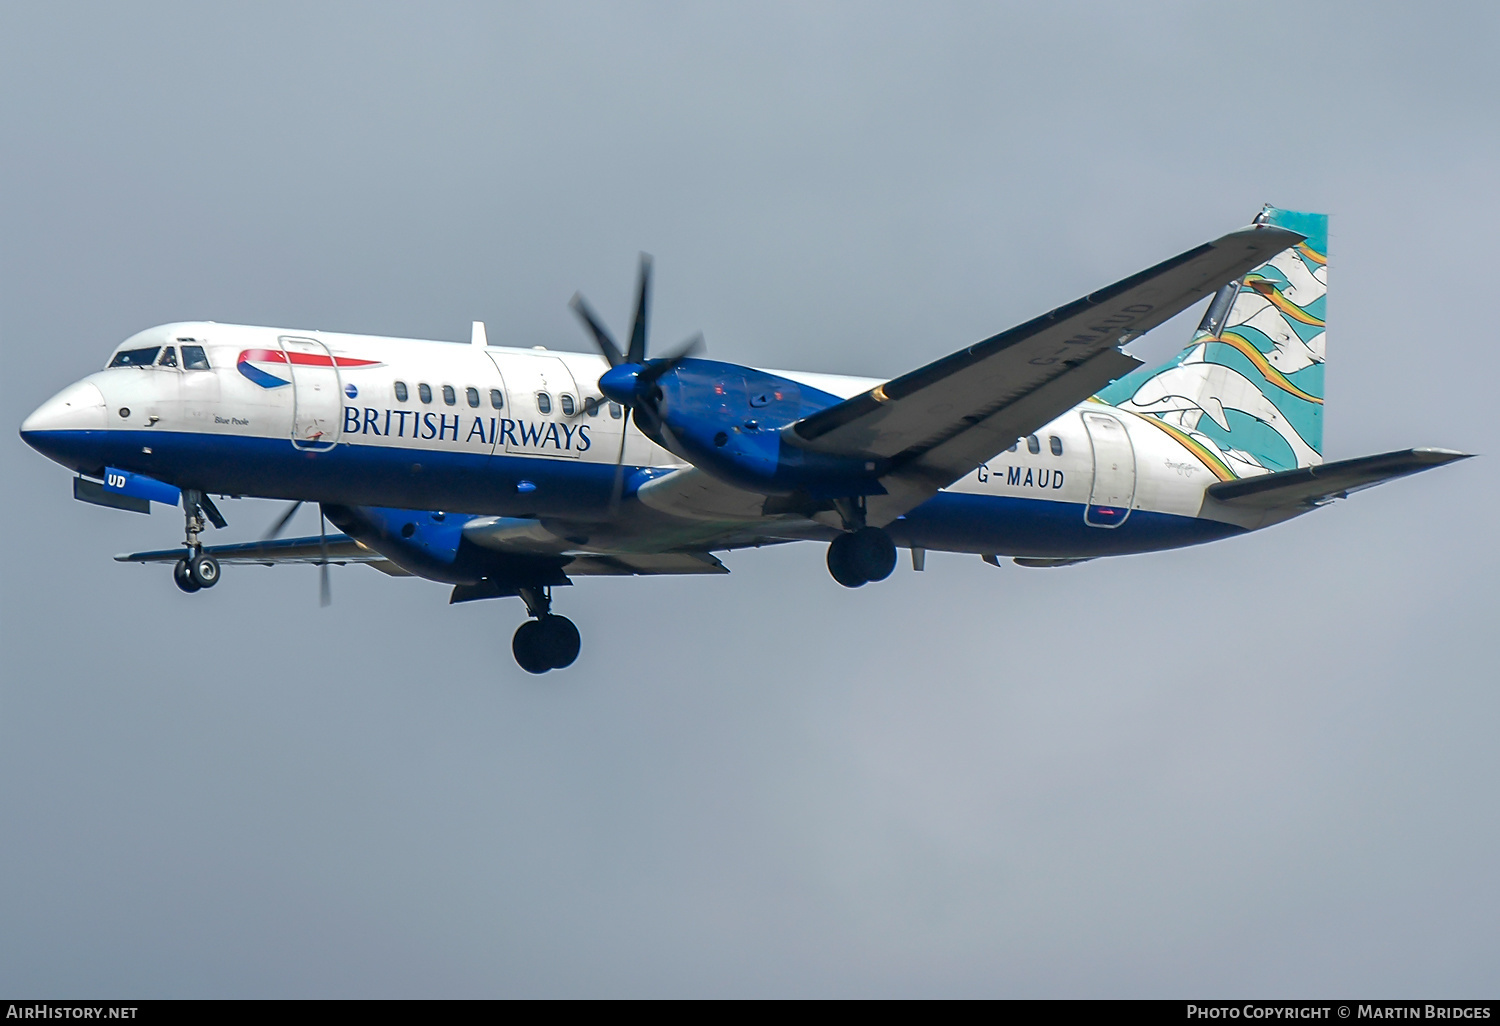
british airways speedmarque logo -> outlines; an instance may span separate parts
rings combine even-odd
[[[262,388],[274,389],[291,383],[290,378],[281,377],[267,368],[273,368],[281,373],[289,373],[291,365],[324,368],[336,368],[349,369],[379,366],[381,362],[343,357],[331,357],[327,355],[267,349],[248,349],[241,352],[237,359],[237,368],[242,375]]]

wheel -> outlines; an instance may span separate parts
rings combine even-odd
[[[188,563],[185,559],[179,559],[175,565],[173,571],[173,580],[181,590],[187,593],[194,593],[200,590],[201,586],[193,578]]]
[[[217,584],[220,578],[220,565],[214,557],[200,553],[187,563],[188,571],[192,579],[197,586],[204,589],[210,588]]]
[[[828,569],[834,580],[846,588],[857,588],[867,583],[867,579],[860,573],[853,547],[854,535],[842,534],[829,544],[826,557]]]
[[[539,620],[526,620],[517,630],[513,638],[512,647],[513,654],[519,666],[528,673],[541,674],[552,668],[546,657],[542,644],[543,630]]]
[[[887,532],[879,528],[866,527],[851,535],[852,551],[857,553],[855,563],[861,575],[869,582],[885,580],[893,571],[897,561],[896,547]]]
[[[581,637],[575,624],[567,618],[559,615],[549,614],[537,622],[540,629],[538,636],[541,640],[539,647],[549,666],[554,669],[561,669],[571,665],[576,659],[581,649]]]

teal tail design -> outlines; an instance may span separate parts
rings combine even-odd
[[[1185,351],[1161,367],[1140,370],[1111,384],[1096,397],[1119,408],[1155,418],[1224,480],[1321,464],[1324,385],[1327,215],[1288,211],[1266,206],[1256,220],[1304,234],[1307,239],[1219,290]]]

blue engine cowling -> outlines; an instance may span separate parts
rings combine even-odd
[[[325,505],[322,511],[337,528],[410,573],[432,580],[458,585],[473,585],[486,582],[507,587],[522,586],[560,585],[569,583],[561,568],[566,560],[559,557],[504,553],[475,545],[463,537],[463,527],[474,515],[376,507]]]
[[[841,401],[837,396],[747,367],[713,361],[691,359],[683,361],[659,379],[656,407],[661,419],[657,441],[711,475],[740,487],[764,494],[784,495],[801,492],[822,499],[885,493],[877,478],[889,468],[889,461],[844,458],[808,451],[783,439],[783,429],[803,417]]]

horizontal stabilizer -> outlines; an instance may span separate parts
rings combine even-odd
[[[1351,492],[1472,456],[1452,450],[1432,448],[1417,448],[1345,460],[1214,484],[1207,489],[1208,496],[1221,503],[1238,508],[1262,510],[1302,510],[1344,497]]]

